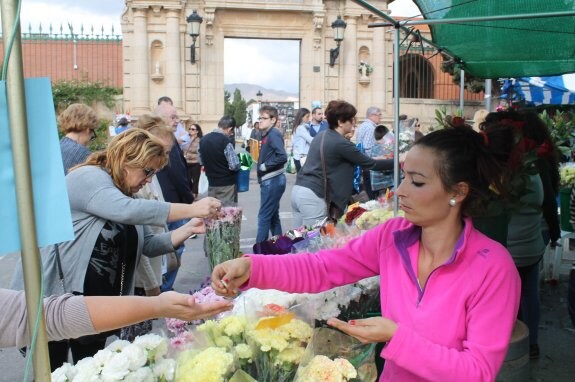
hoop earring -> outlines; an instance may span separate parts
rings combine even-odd
[[[455,207],[457,202],[456,203],[456,199],[455,198],[451,198],[449,201],[449,205],[452,207]]]

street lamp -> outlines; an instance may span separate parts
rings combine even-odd
[[[330,66],[333,67],[337,58],[339,55],[339,51],[340,45],[343,40],[344,36],[344,32],[347,25],[345,21],[341,19],[341,16],[337,16],[337,19],[330,25],[334,31],[334,39],[338,47],[330,49]]]
[[[196,10],[193,10],[192,14],[189,15],[186,20],[188,23],[188,33],[192,38],[193,42],[191,46],[191,54],[190,61],[193,65],[196,62],[195,57],[195,44],[198,37],[200,33],[200,25],[204,19],[197,14]]]
[[[261,91],[262,90],[257,90],[259,91],[256,94],[256,99],[259,104],[260,102],[261,104],[263,95]]]

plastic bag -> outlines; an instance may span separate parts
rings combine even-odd
[[[293,151],[289,156],[286,171],[287,173],[294,174],[296,173],[296,169],[293,155]]]
[[[374,358],[375,344],[363,344],[356,339],[346,334],[336,330],[328,328],[316,328],[310,342],[309,342],[296,374],[295,382],[307,382],[314,380],[313,376],[327,372],[340,373],[340,381],[375,381],[377,377],[377,371],[375,365]]]
[[[198,192],[199,196],[207,196],[209,184],[207,177],[205,173],[205,170],[202,166],[198,187]]]

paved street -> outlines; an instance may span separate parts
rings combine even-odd
[[[558,286],[542,285],[542,314],[540,334],[541,357],[537,360],[530,361],[528,366],[531,370],[532,376],[529,382],[572,381],[575,374],[575,362],[573,362],[573,353],[575,341],[575,332],[569,321],[566,308],[567,281],[563,280]],[[175,287],[179,292],[186,292],[194,288],[208,276],[209,270],[207,259],[204,255],[202,245],[204,237],[186,241],[186,250]],[[259,206],[259,187],[255,178],[255,172],[251,172],[250,191],[239,194],[239,204],[244,210],[244,219],[242,223],[241,240],[241,249],[245,252],[250,252],[255,240],[257,225],[257,214]],[[25,362],[15,348],[0,349],[0,382],[22,381],[24,373]],[[283,231],[291,228],[291,212],[290,201],[291,189],[295,181],[295,175],[287,174],[287,188],[280,207]],[[17,256],[12,254],[0,258],[0,287],[8,287]],[[162,330],[162,320],[157,320],[155,326],[158,330]]]

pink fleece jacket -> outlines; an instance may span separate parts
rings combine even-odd
[[[279,256],[250,255],[252,260],[251,275],[246,288],[276,289],[292,292],[319,292],[377,275],[381,275],[381,299],[382,315],[396,322],[399,328],[380,355],[387,360],[381,381],[494,381],[504,360],[519,306],[520,280],[511,256],[505,248],[474,229],[470,220],[465,219],[465,227],[450,259],[431,273],[425,285],[421,289],[417,280],[418,249],[421,229],[402,218],[395,218],[351,241],[342,249],[326,250],[315,253]]]

